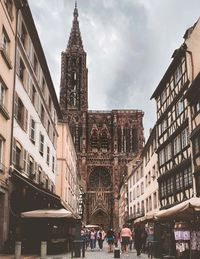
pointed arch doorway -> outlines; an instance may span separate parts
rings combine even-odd
[[[111,171],[107,168],[102,166],[93,167],[89,175],[88,182],[88,189],[87,193],[88,205],[88,217],[89,224],[98,224],[106,228],[112,226],[113,218],[112,220],[113,204],[112,180]]]

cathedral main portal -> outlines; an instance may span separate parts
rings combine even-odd
[[[108,168],[104,167],[95,167],[91,172],[89,176],[88,183],[87,191],[88,207],[88,216],[89,222],[93,224],[97,224],[105,226],[109,226],[111,224],[112,212],[112,197],[113,199],[112,190],[112,179],[111,172]]]

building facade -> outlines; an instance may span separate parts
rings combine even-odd
[[[120,181],[122,180],[122,176],[126,171],[126,163],[139,153],[142,149],[144,140],[143,131],[143,112],[139,110],[123,110],[101,111],[88,111],[88,72],[86,64],[86,53],[84,50],[79,27],[78,14],[77,6],[75,6],[73,23],[66,51],[62,52],[61,76],[60,95],[60,104],[64,120],[68,122],[77,154],[78,158],[78,166],[81,176],[81,183],[85,193],[85,223],[96,223],[108,226],[118,227],[119,217],[119,209],[118,202]]]
[[[187,30],[184,36],[185,41],[180,48],[175,51],[172,57],[173,59],[152,97],[156,99],[157,109],[158,155],[158,168],[159,174],[158,178],[160,203],[161,209],[172,207],[177,204],[194,196],[195,184],[195,178],[193,177],[192,152],[190,138],[191,130],[194,130],[194,126],[190,126],[191,115],[186,94],[191,84],[200,71],[200,62],[198,58],[200,46],[199,42],[200,36],[200,23],[199,19],[194,25]],[[193,125],[197,117],[192,116]],[[195,101],[192,105],[196,105]]]
[[[29,251],[42,237],[39,233],[42,228],[38,227],[36,222],[21,220],[21,212],[24,212],[38,209],[61,208],[60,198],[55,194],[56,172],[56,147],[58,134],[56,126],[58,117],[62,117],[54,88],[46,61],[39,38],[27,0],[21,1],[16,0],[17,12],[17,30],[15,76],[13,108],[13,126],[11,152],[12,156],[10,170],[10,191],[9,196],[10,216],[9,249],[13,249],[13,241],[24,238],[24,244]],[[47,232],[43,228],[43,234]]]
[[[8,0],[1,0],[0,3],[0,126],[0,191],[0,250],[2,249],[4,244],[8,237],[9,222],[8,191],[10,159],[11,132],[12,126],[12,103],[13,97],[14,75],[15,51],[16,20],[16,15],[15,6],[13,2]]]
[[[159,207],[159,203],[158,196],[159,198],[158,191],[158,184],[157,180],[158,176],[158,170],[157,166],[158,162],[157,153],[156,154],[157,149],[156,126],[151,130],[150,135],[146,143],[142,152],[141,156],[143,159],[144,180],[144,187],[145,191],[143,196],[145,205],[144,207],[145,209],[145,215],[149,215],[150,219],[152,215],[153,218],[155,213],[158,211]]]
[[[75,215],[79,215],[79,195],[80,197],[79,188],[79,182],[77,166],[77,158],[74,146],[68,124],[63,122],[58,122],[57,127],[59,137],[57,143],[57,164],[56,187],[56,195],[60,196],[66,208],[70,211]]]

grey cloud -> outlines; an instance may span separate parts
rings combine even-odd
[[[155,122],[156,118],[154,101],[150,101],[150,97],[161,79],[170,62],[170,59],[174,49],[178,48],[183,41],[182,37],[186,29],[196,21],[199,15],[200,5],[199,0],[184,1],[180,0],[101,0],[80,0],[78,3],[80,27],[85,50],[88,56],[89,82],[89,109],[96,109],[131,108],[144,110],[145,114],[144,120],[145,134],[147,138],[149,130]],[[57,93],[59,94],[60,66],[60,59],[61,53],[66,47],[72,23],[74,4],[74,0],[41,0],[41,1],[29,0],[30,4],[43,47],[45,52]]]

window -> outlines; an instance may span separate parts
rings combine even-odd
[[[132,200],[132,192],[130,190],[129,197],[130,203]]]
[[[176,103],[176,113],[178,117],[184,110],[184,101],[185,100],[181,99]]]
[[[176,190],[181,190],[183,187],[183,174],[181,173],[177,173],[176,176]]]
[[[50,153],[50,149],[47,145],[47,160],[46,161],[49,166]]]
[[[17,168],[22,169],[22,158],[23,160],[22,155],[22,147],[17,141],[16,146],[16,151],[15,156],[16,154],[15,159],[15,164]]]
[[[47,132],[49,136],[50,133],[50,121],[48,119],[47,128]]]
[[[30,155],[29,157],[29,165],[28,172],[29,176],[30,176],[34,175],[35,171],[34,173],[34,160]]]
[[[167,89],[165,88],[161,94],[160,98],[161,102],[161,104],[163,104],[167,98]]]
[[[91,139],[91,148],[94,149],[92,148],[97,148],[98,146],[97,142],[98,144],[98,135],[96,131],[95,130],[92,134]]]
[[[101,138],[101,148],[104,149],[108,150],[108,144],[109,146],[108,142],[108,138],[106,132],[103,132]]]
[[[19,68],[19,78],[20,78],[22,82],[24,82],[25,74],[25,66],[23,61],[20,57]]]
[[[182,65],[180,65],[176,70],[174,76],[175,84],[177,84],[180,79],[182,75]]]
[[[185,129],[181,132],[181,144],[182,148],[186,147],[188,144],[188,138],[187,133],[188,135],[188,129],[187,128]]]
[[[31,88],[32,86],[31,93],[31,100],[33,105],[35,106],[36,102],[36,90],[33,84],[32,84]]]
[[[194,138],[193,143],[193,150],[195,156],[196,154],[196,156],[200,154],[200,135],[198,135],[198,136]]]
[[[40,118],[43,125],[44,125],[45,115],[45,113],[43,105],[41,104]]]
[[[16,92],[15,95],[15,100],[14,115],[18,123],[21,127],[23,130],[27,131],[28,119],[28,112],[25,107],[22,101],[18,96]]]
[[[180,135],[178,135],[174,140],[174,155],[175,155],[181,151],[181,150]]]
[[[52,171],[55,172],[55,159],[53,155],[52,158]]]
[[[4,27],[3,26],[1,40],[0,48],[0,52],[5,62],[9,69],[13,68],[12,67],[12,63],[9,56],[10,52],[10,40],[6,31]]]
[[[38,73],[38,61],[36,56],[34,53],[33,61],[33,65],[34,71],[37,76]]]
[[[196,108],[196,112],[200,112],[200,100],[198,103],[197,101]]]
[[[24,23],[22,23],[21,32],[21,36],[20,34],[21,41],[24,47],[25,47],[26,42],[27,38],[27,33]]]
[[[35,124],[36,124],[34,120],[31,118],[30,123],[30,139],[34,144],[35,142]]]
[[[40,146],[39,151],[42,156],[43,156],[44,152],[44,137],[40,132]]]
[[[48,102],[48,106],[50,113],[51,111],[52,101],[51,100],[51,96],[49,96]]]
[[[192,185],[192,172],[191,167],[187,167],[189,168],[184,169],[183,179],[184,181],[184,187],[187,187]]]
[[[0,81],[0,106],[4,106],[5,104],[5,95],[6,89],[2,83]]]
[[[5,28],[3,26],[2,35],[1,44],[2,48],[9,57],[10,40],[7,33],[6,32]]]
[[[3,151],[4,144],[4,140],[0,135],[0,172],[3,168],[3,155],[4,149]]]

